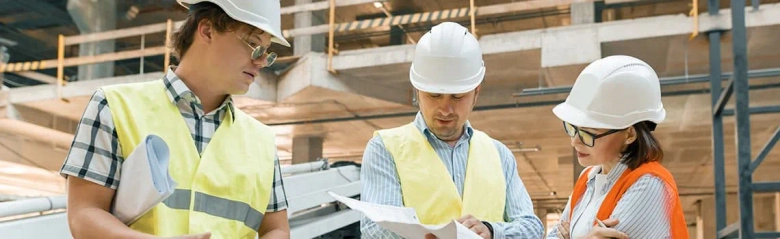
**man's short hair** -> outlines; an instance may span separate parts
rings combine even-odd
[[[181,60],[194,41],[194,36],[197,31],[199,23],[203,20],[207,20],[211,23],[213,28],[218,32],[223,32],[236,30],[244,26],[249,26],[249,25],[232,18],[228,15],[216,4],[209,2],[201,2],[190,6],[188,15],[179,31],[173,34],[172,39],[172,45],[174,52],[174,56]]]

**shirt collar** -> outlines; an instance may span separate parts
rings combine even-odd
[[[184,101],[188,103],[194,103],[198,105],[202,105],[200,101],[197,97],[175,73],[175,66],[171,66],[163,78],[163,81],[166,88],[166,92],[168,96],[170,101],[175,105],[180,101]],[[232,96],[229,95],[217,109],[217,111],[227,109],[230,113],[231,119],[235,119],[235,111]]]
[[[622,175],[628,167],[627,165],[621,162],[621,163],[616,164],[610,171],[607,175],[607,181],[610,182],[614,182],[618,180],[621,175],[622,177]],[[597,166],[591,172],[588,176],[589,176],[589,181],[595,179],[595,176],[601,172],[601,166]]]
[[[413,123],[417,128],[423,135],[428,136],[435,138],[436,138],[430,130],[427,125],[421,113],[422,112],[418,112]],[[465,133],[461,138],[462,139],[469,140],[473,134],[473,129],[468,120],[464,123]]]

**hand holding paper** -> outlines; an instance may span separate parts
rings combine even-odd
[[[118,219],[127,225],[132,223],[159,203],[172,194],[176,186],[176,182],[171,177],[168,170],[170,155],[169,148],[161,137],[154,135],[149,135],[131,152],[122,165],[121,171],[120,182],[115,195],[115,203],[112,212]]]
[[[478,239],[482,238],[461,224],[454,220],[450,221],[448,224],[440,225],[425,225],[421,224],[417,216],[416,211],[412,208],[390,206],[363,202],[336,194],[332,192],[328,192],[333,198],[345,204],[354,210],[360,211],[367,217],[382,227],[404,238],[411,239],[425,239],[427,234],[432,234],[439,238]]]

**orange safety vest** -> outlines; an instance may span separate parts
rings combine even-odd
[[[680,200],[678,194],[678,190],[673,177],[670,172],[657,162],[649,162],[641,165],[637,168],[633,170],[627,169],[622,174],[606,196],[600,207],[596,217],[602,221],[608,219],[625,192],[642,176],[649,174],[660,178],[664,183],[670,187],[672,195],[674,195],[672,203],[669,207],[670,229],[670,234],[672,238],[688,238],[689,236]],[[589,173],[592,167],[586,169],[584,173],[581,174],[576,183],[571,196],[570,211],[569,220],[571,220],[575,204],[584,194],[586,190]]]

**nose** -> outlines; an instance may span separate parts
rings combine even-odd
[[[267,58],[264,54],[264,56],[262,56],[256,60],[254,60],[253,59],[252,64],[258,67],[259,68],[264,68],[268,66],[267,62]]]
[[[440,113],[445,116],[446,116],[453,113],[454,112],[453,101],[449,99],[444,99],[446,100],[443,100],[442,104],[439,108]]]
[[[573,146],[574,147],[583,145],[583,144],[579,138],[578,132],[575,131],[575,135],[570,137],[571,138],[570,140],[571,146]]]

